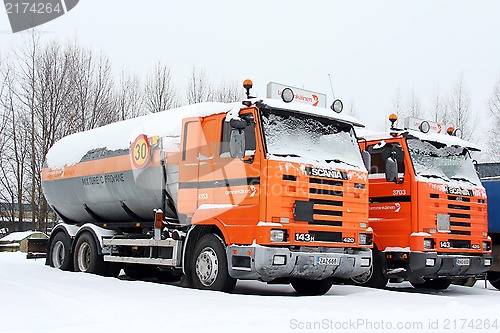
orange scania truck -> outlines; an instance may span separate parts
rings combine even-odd
[[[250,279],[273,283],[290,283],[299,294],[318,295],[326,293],[331,287],[334,278],[349,278],[369,272],[371,265],[372,232],[368,225],[368,177],[353,128],[360,124],[353,118],[322,108],[290,102],[294,92],[284,91],[282,100],[260,100],[249,96],[251,82],[246,81],[247,100],[237,103],[201,103],[119,122],[63,138],[52,147],[47,155],[42,177],[43,191],[49,205],[63,221],[54,228],[49,241],[47,263],[56,268],[112,276],[122,269],[131,277],[154,275],[162,279],[181,279],[183,284],[197,288],[230,292],[238,279]]]
[[[390,115],[391,129],[388,133],[358,132],[360,148],[370,153],[371,165],[369,172],[369,220],[374,232],[373,265],[372,270],[352,279],[357,284],[383,289],[389,280],[395,282],[409,280],[413,286],[434,289],[446,289],[453,280],[464,280],[478,275],[488,270],[491,264],[491,240],[488,236],[486,193],[476,173],[470,152],[480,150],[476,145],[459,138],[453,128],[448,128],[446,135],[442,125],[410,117],[405,120],[405,129],[393,128],[398,116]]]

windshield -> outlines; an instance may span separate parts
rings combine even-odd
[[[467,149],[463,147],[450,147],[439,143],[422,141],[418,139],[408,139],[407,142],[409,151],[415,171],[417,175],[429,178],[440,178],[446,181],[462,181],[470,183],[474,185],[479,185],[480,181],[476,172],[469,153]]]
[[[277,110],[264,109],[262,113],[263,127],[269,159],[287,159],[285,160],[329,165],[334,164],[344,164],[356,168],[364,168],[358,144],[351,125],[334,121],[336,120],[309,116]]]

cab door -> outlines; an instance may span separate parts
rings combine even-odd
[[[259,220],[259,208],[261,176],[261,145],[256,138],[258,137],[254,112],[250,111],[240,113],[240,117],[247,120],[247,126],[244,130],[245,138],[245,156],[241,158],[231,157],[230,148],[231,125],[225,118],[220,118],[218,125],[220,139],[217,152],[214,158],[215,163],[214,180],[214,192],[215,204],[227,207],[231,210],[231,214],[224,214],[221,218],[232,235],[232,241],[241,244],[250,244],[255,238],[255,227]]]
[[[374,229],[376,245],[381,251],[388,247],[408,247],[411,233],[411,180],[406,169],[412,166],[405,162],[405,155],[407,154],[399,142],[382,141],[374,143],[368,143],[367,150],[371,156],[372,165],[369,174],[369,214],[370,226]],[[386,180],[386,162],[388,158],[396,158],[398,169],[398,180],[394,182]]]

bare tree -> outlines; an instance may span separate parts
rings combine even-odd
[[[147,110],[152,113],[170,109],[179,106],[179,102],[172,81],[171,70],[167,66],[160,63],[156,63],[153,75],[147,77],[145,85],[144,98]]]
[[[214,90],[211,83],[208,80],[206,72],[202,69],[198,71],[194,66],[192,72],[188,85],[187,91],[187,95],[188,103],[191,104],[210,101],[214,101]]]
[[[71,66],[71,79],[74,89],[72,100],[72,111],[73,118],[71,122],[73,125],[66,134],[70,134],[78,131],[82,131],[95,128],[109,123],[119,119],[118,111],[115,106],[113,92],[113,83],[110,60],[101,53],[97,56],[90,50],[84,49],[76,45],[72,45],[67,51]]]
[[[345,111],[347,111],[346,114],[351,116],[355,118],[359,118],[359,114],[356,108],[355,109],[355,104],[353,100],[352,99],[348,110]]]
[[[492,117],[490,124],[489,139],[491,144],[488,145],[491,154],[490,159],[498,161],[500,158],[500,138],[497,133],[500,125],[500,74],[498,80],[491,96],[488,103],[489,110]]]
[[[401,98],[401,90],[399,86],[398,88],[393,99],[392,104],[391,112],[389,112],[395,114],[398,116],[398,120],[395,124],[396,128],[397,127],[403,128],[404,116],[405,112]],[[390,117],[387,113],[385,120],[386,120]],[[388,122],[384,122],[384,124],[391,124]]]
[[[465,86],[462,74],[454,87],[450,95],[449,102],[449,111],[450,119],[448,120],[450,125],[457,129],[460,129],[462,133],[461,138],[468,140],[472,139],[477,123],[477,117],[472,117],[470,106],[470,98]]]
[[[448,104],[445,97],[444,99],[441,95],[439,86],[437,86],[433,96],[431,106],[430,113],[431,119],[435,122],[443,124],[446,127],[449,122],[450,117]]]
[[[421,103],[419,98],[416,94],[413,88],[407,100],[406,110],[404,112],[404,116],[407,117],[422,118],[423,114],[422,115]]]
[[[230,81],[222,80],[219,86],[215,89],[213,91],[212,101],[220,102],[229,103],[240,101],[245,98],[245,93],[237,81]]]
[[[140,88],[140,83],[139,78],[135,75],[122,71],[120,75],[118,89],[116,97],[116,107],[119,114],[120,120],[137,117],[145,114],[145,113],[142,107],[143,103],[143,97]]]

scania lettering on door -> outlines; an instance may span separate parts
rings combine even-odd
[[[307,175],[311,176],[328,178],[346,180],[348,179],[347,174],[348,173],[337,170],[331,169],[317,168],[307,167],[306,169]]]

